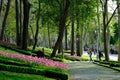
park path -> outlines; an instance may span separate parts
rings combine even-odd
[[[67,63],[68,67],[69,67],[70,79],[71,80],[120,80],[120,72],[116,71],[113,70],[105,67],[99,66],[95,64],[94,64],[91,62],[69,62],[71,63]]]

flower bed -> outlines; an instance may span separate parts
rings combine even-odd
[[[56,61],[51,60],[46,58],[42,58],[34,57],[26,55],[16,54],[11,54],[4,52],[0,52],[0,56],[2,56],[8,58],[21,60],[28,63],[32,64],[36,63],[35,64],[49,66],[50,67],[64,69],[62,70],[67,70],[68,69],[67,65],[64,64],[64,63]]]
[[[6,45],[17,47],[19,47],[17,45],[9,42],[0,40],[0,43]]]

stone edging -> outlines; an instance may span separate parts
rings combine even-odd
[[[112,67],[111,66],[107,66],[103,64],[101,64],[98,62],[93,62],[93,64],[97,64],[97,65],[101,66],[112,69],[117,71],[120,72],[120,70]]]

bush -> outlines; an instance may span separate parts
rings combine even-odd
[[[32,65],[24,63],[25,62],[20,62],[12,60],[1,58],[0,59],[0,63],[13,65],[21,66],[32,67]]]
[[[11,71],[11,72],[24,73],[32,74],[43,75],[47,77],[55,78],[65,80],[69,79],[68,78],[68,74],[63,72],[62,73],[58,70],[55,71],[51,69],[50,68],[46,70],[47,69],[38,69],[30,67],[21,67],[17,66],[13,65],[15,66],[12,65],[0,64],[0,70]]]
[[[94,62],[99,62],[99,63],[108,65],[112,67],[120,67],[120,62],[114,61],[96,61]]]

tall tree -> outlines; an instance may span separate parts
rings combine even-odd
[[[10,8],[10,4],[11,0],[7,0],[6,13],[5,11],[4,19],[2,24],[2,28],[0,36],[0,40],[3,40],[5,30],[6,24],[6,22],[8,14]]]
[[[68,32],[68,31],[67,27],[65,27],[65,50],[69,49],[68,48],[67,46],[68,46],[67,42],[68,43],[67,39],[68,40],[67,36]]]
[[[109,31],[107,31],[109,24],[116,12],[116,11],[118,8],[120,4],[118,5],[117,6],[113,12],[109,19],[108,18],[108,11],[107,13],[108,9],[107,7],[109,6],[107,6],[108,2],[108,0],[100,0],[102,4],[103,10],[103,23],[104,31],[103,29],[104,37],[104,45],[105,59],[107,61],[109,61],[109,49],[108,45],[109,41],[107,36],[107,32]]]
[[[20,21],[19,19],[20,23],[20,43],[19,41],[21,48],[22,46],[22,37],[23,27],[22,18],[23,20],[22,15],[23,15],[22,4],[22,0],[20,0],[19,5],[20,3],[19,11],[20,9]]]
[[[20,30],[19,17],[19,13],[18,0],[15,0],[15,4],[16,16],[16,40],[17,46],[20,46],[21,43],[19,42],[21,41],[20,36]]]
[[[33,51],[35,49],[37,44],[38,38],[39,26],[40,14],[40,0],[38,0],[38,12],[36,18],[37,18],[36,21],[36,31],[34,39]]]
[[[23,12],[24,10],[23,14],[24,12],[23,16],[24,14],[23,23],[23,33],[22,36],[23,34],[22,45],[22,49],[26,49],[25,50],[27,49],[28,37],[28,30],[29,18],[30,4],[28,0],[23,0]]]
[[[77,22],[76,35],[76,50],[77,56],[81,56],[80,51],[80,43],[81,45],[80,40],[80,36],[81,36],[79,31],[80,27],[79,24],[80,24],[78,19],[77,17]]]
[[[0,16],[1,14],[2,8],[3,0],[0,0]]]
[[[74,29],[75,25],[74,27],[75,21],[73,17],[71,21],[72,21],[71,25],[72,23],[71,28],[71,55],[74,55],[75,54],[74,49],[75,48],[74,45],[74,37],[75,39],[74,34],[75,29],[74,31]]]
[[[68,13],[68,11],[70,4],[70,0],[66,0],[66,3],[64,8],[61,13],[59,24],[59,32],[58,36],[57,41],[55,44],[54,48],[52,52],[51,57],[54,57],[56,55],[56,51],[57,51],[60,45],[60,43],[62,43],[64,33],[65,25]]]
[[[108,1],[106,0],[104,1],[102,2],[104,2],[103,9],[103,20],[104,32],[103,30],[104,34],[104,45],[105,59],[107,61],[109,61],[109,56],[108,49],[109,51],[108,47],[107,42],[108,44],[107,40],[108,42],[107,35],[107,26],[109,25],[106,25],[108,20],[108,10],[107,5],[108,7]]]
[[[97,52],[96,59],[98,60],[99,53],[98,53],[100,50],[100,45],[101,39],[100,41],[101,37],[100,33],[101,29],[100,19],[100,15],[99,10],[100,12],[99,6],[97,6],[97,17],[98,29],[97,28],[98,32],[97,36],[98,34],[97,39]],[[99,0],[97,1],[97,5],[99,5],[100,1],[99,3]]]
[[[120,1],[118,0],[117,3],[118,7],[119,5],[118,12],[118,32],[119,32],[118,36],[119,40],[118,45],[119,43],[118,52],[118,60],[120,63],[120,5],[119,7]]]

